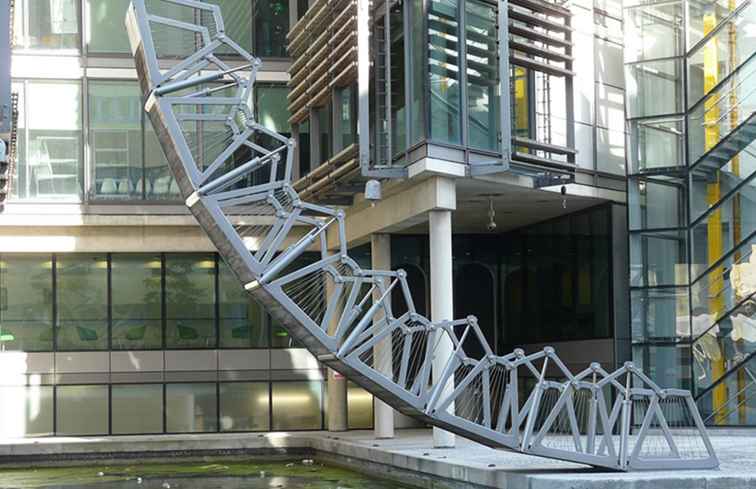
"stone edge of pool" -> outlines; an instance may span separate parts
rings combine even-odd
[[[282,457],[287,459],[312,457],[331,465],[417,487],[439,489],[472,489],[489,488],[512,489],[668,489],[683,487],[687,489],[756,489],[756,452],[751,458],[738,461],[736,470],[696,471],[629,473],[600,472],[575,464],[551,461],[514,453],[491,450],[461,439],[456,449],[431,449],[429,430],[407,430],[391,440],[374,439],[372,432],[348,432],[344,433],[306,432],[252,434],[211,434],[99,437],[65,437],[11,440],[0,440],[0,468],[15,468],[74,465],[94,461],[111,464],[139,461],[159,462],[194,461],[229,457],[234,459]],[[756,437],[742,437],[739,442],[745,451],[755,452]]]

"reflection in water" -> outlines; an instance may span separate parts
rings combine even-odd
[[[20,469],[0,470],[0,487],[60,489],[82,488],[97,489],[270,489],[276,488],[295,489],[400,489],[408,487],[391,481],[374,479],[359,473],[319,464],[310,460],[299,460],[289,461],[277,459],[275,461],[211,463],[189,464],[139,464],[124,466],[95,466],[41,469]]]

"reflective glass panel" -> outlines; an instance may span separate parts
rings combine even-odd
[[[625,18],[625,53],[626,61],[635,61],[678,56],[684,53],[684,35],[683,2],[657,2],[650,5],[643,5],[626,9]]]
[[[677,180],[645,179],[630,179],[628,183],[629,219],[631,230],[638,230],[682,227],[686,225],[685,218],[685,212],[686,208],[684,186],[682,182]]]
[[[267,346],[268,335],[265,320],[265,313],[261,306],[250,297],[226,263],[219,260],[219,308],[220,314],[219,321],[221,348],[263,348]]]
[[[629,173],[637,173],[650,170],[679,167],[685,165],[683,123],[682,119],[658,119],[639,121],[631,124],[630,145],[628,149],[628,159],[630,166]]]
[[[94,166],[93,182],[90,192],[93,197],[112,200],[137,199],[142,198],[142,189],[137,186],[143,178],[142,132],[141,123],[142,112],[141,93],[136,82],[89,81],[89,133],[91,161]]]
[[[663,388],[691,389],[691,353],[689,345],[666,345],[654,346],[638,345],[633,347],[633,362],[656,383]]]
[[[256,84],[255,89],[255,100],[257,121],[265,127],[270,130],[285,134],[291,134],[291,128],[288,121],[289,117],[287,96],[288,94],[288,89],[285,85],[265,84]]]
[[[27,8],[25,13],[28,20],[28,30],[26,34],[26,44],[29,48],[46,49],[77,49],[79,45],[79,8],[80,2],[76,0],[26,0],[25,4]],[[21,3],[21,0],[17,0],[16,3]]]
[[[161,259],[160,255],[122,254],[113,254],[111,263],[112,341],[112,349],[135,350],[160,348],[162,344],[161,302],[162,298]]]
[[[679,58],[655,61],[647,61],[626,65],[626,88],[627,114],[629,118],[663,115],[678,113],[683,110],[683,89],[682,85],[683,73],[682,62]]]
[[[323,383],[319,381],[311,381],[309,382],[281,382],[273,383],[272,390],[273,423],[272,430],[311,430],[322,429],[322,395]]]
[[[220,423],[222,431],[264,431],[269,430],[269,422],[270,402],[269,383],[226,383],[220,385]]]
[[[52,266],[51,255],[33,255],[5,254],[0,257],[0,350],[41,351],[52,351],[53,345],[52,310]]]
[[[252,37],[251,33],[252,17],[252,3],[248,0],[206,0],[210,3],[220,5],[224,23],[225,32],[231,39],[241,47],[248,52],[252,52]],[[218,52],[225,53],[233,53],[231,49],[224,47]]]
[[[691,327],[688,290],[682,287],[676,288],[668,288],[631,290],[631,319],[632,335],[635,340],[688,338],[691,334]]]
[[[57,296],[57,350],[99,350],[108,348],[108,317],[107,288],[108,261],[106,255],[92,254],[69,254],[57,256],[56,274]]]
[[[180,191],[166,160],[164,153],[151,124],[149,120],[145,119],[143,123],[145,128],[144,133],[145,155],[144,160],[144,176],[136,182],[136,187],[135,191],[138,193],[143,191],[148,200],[161,200],[178,201],[180,198]]]
[[[166,384],[166,410],[167,420],[166,431],[170,433],[217,432],[217,406],[216,383],[198,383],[196,384]]]
[[[136,434],[163,433],[163,388],[162,384],[146,385],[112,385],[112,434]]]
[[[253,28],[255,40],[254,55],[260,57],[288,57],[286,49],[287,43],[286,35],[289,29],[289,0],[253,0],[254,24]]]
[[[498,138],[500,121],[499,110],[499,82],[497,8],[490,4],[476,0],[466,0],[465,5],[466,10],[467,98],[469,121],[469,145],[478,148],[496,150],[499,146]]]
[[[75,201],[81,199],[82,187],[81,93],[79,82],[56,82],[28,81],[19,103],[25,104],[23,121],[28,131],[24,139],[17,167],[18,183],[14,193],[20,200],[64,200]]]
[[[131,0],[89,0],[89,39],[86,40],[87,48],[90,53],[130,53],[129,39],[124,24],[124,18]]]
[[[84,385],[82,386],[56,386],[56,427],[58,435],[92,435],[108,433],[108,385]]]
[[[431,0],[429,4],[428,23],[428,39],[430,106],[430,138],[440,142],[461,144],[461,103],[459,49],[459,17],[457,0]]]
[[[630,269],[631,286],[684,285],[688,280],[687,241],[687,232],[671,230],[667,231],[635,233],[630,234]]]
[[[53,388],[49,386],[31,385],[33,386],[0,386],[0,436],[7,438],[14,438],[38,436],[47,436],[53,434]]]
[[[214,304],[215,296],[214,289],[215,257],[210,254],[166,254],[165,288],[166,298],[166,344],[168,348],[210,348],[216,345]]]
[[[348,424],[348,429],[369,429],[373,428],[373,397],[370,393],[349,381],[347,390]]]

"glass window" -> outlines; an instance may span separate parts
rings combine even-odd
[[[79,45],[79,0],[16,0],[15,5],[16,11],[14,16],[16,20],[14,29],[17,46],[35,49],[77,49]]]
[[[670,59],[666,60],[641,62],[627,65],[626,69],[627,109],[628,118],[647,117],[677,113],[682,112],[682,76],[682,63],[680,59]]]
[[[94,173],[91,191],[93,197],[107,199],[133,199],[142,197],[142,189],[137,185],[143,178],[142,160],[141,95],[137,82],[89,81],[89,134],[91,157]]]
[[[631,137],[628,152],[628,159],[630,166],[629,173],[638,173],[645,170],[652,170],[658,168],[678,167],[684,165],[685,161],[684,150],[683,123],[682,119],[658,119],[641,121],[631,124]]]
[[[426,138],[426,110],[424,102],[425,96],[426,65],[424,61],[425,45],[424,26],[424,2],[410,1],[410,18],[411,28],[409,29],[411,54],[410,55],[411,76],[410,91],[411,105],[410,114],[411,118],[410,137],[410,144],[416,143]]]
[[[307,382],[278,382],[272,384],[273,431],[287,430],[317,430],[322,429],[322,415],[323,383],[319,381],[311,381]]]
[[[111,265],[112,342],[112,350],[135,350],[160,348],[162,344],[162,324],[161,320],[162,284],[161,274],[162,266],[160,255],[122,254],[113,254]]]
[[[124,22],[125,15],[131,0],[89,0],[89,37],[86,41],[88,52],[93,53],[130,53],[130,44]]]
[[[171,171],[164,153],[150,120],[145,115],[144,126],[144,176],[136,182],[136,193],[144,192],[145,197],[149,200],[161,200],[178,201],[180,198],[180,191]]]
[[[367,391],[349,381],[347,391],[348,429],[373,429],[373,396]]]
[[[341,150],[357,142],[357,123],[355,102],[356,86],[350,86],[340,89],[341,103],[339,110],[340,117],[341,141]]]
[[[253,0],[254,24],[253,28],[255,40],[254,52],[257,57],[287,57],[287,36],[289,28],[289,0]]]
[[[496,151],[499,147],[499,82],[497,8],[493,5],[476,0],[467,0],[465,4],[466,14],[467,92],[469,139],[469,146]]]
[[[21,131],[27,133],[22,136],[18,165],[18,183],[14,188],[15,197],[24,200],[30,199],[45,200],[80,200],[82,189],[81,179],[82,175],[81,106],[80,86],[78,82],[56,82],[28,81],[25,86],[25,91],[21,91],[20,104],[24,104]]]
[[[222,13],[226,35],[241,47],[248,52],[252,51],[252,37],[251,33],[252,17],[252,3],[248,0],[208,0],[208,3],[219,5]],[[217,52],[224,53],[236,53],[229,48],[224,46]]]
[[[635,340],[656,339],[670,339],[690,337],[691,328],[690,323],[689,297],[687,288],[675,288],[669,288],[631,290],[631,314],[632,336]]]
[[[625,53],[627,61],[634,61],[677,56],[684,53],[683,34],[685,23],[683,17],[683,2],[654,2],[654,5],[643,5],[626,9],[625,22]]]
[[[12,438],[53,435],[53,387],[34,385],[32,386],[0,386],[0,436],[7,438]]]
[[[265,431],[269,430],[270,395],[268,383],[226,383],[220,385],[220,423],[222,431]]]
[[[608,130],[597,127],[596,133],[597,137],[597,170],[600,171],[617,175],[625,176],[626,172],[625,165],[625,143],[626,137],[625,132]]]
[[[167,422],[166,431],[170,433],[203,432],[217,432],[217,408],[216,383],[199,383],[197,384],[166,384],[166,406]]]
[[[41,351],[52,351],[53,345],[52,310],[52,266],[51,255],[31,255],[5,254],[0,257],[0,350]]]
[[[391,120],[392,142],[392,156],[405,150],[407,146],[406,97],[405,74],[405,55],[406,51],[404,33],[404,1],[398,1],[391,7],[390,16],[391,39],[390,54],[391,66],[390,70],[391,74]]]
[[[667,388],[691,389],[691,351],[688,345],[673,345],[651,346],[639,345],[633,347],[633,362],[656,383]]]
[[[291,128],[288,121],[289,117],[288,104],[288,89],[285,85],[265,84],[257,84],[255,87],[255,104],[257,121],[262,125],[268,129],[287,135],[291,134]]]
[[[670,181],[643,179],[637,179],[633,178],[628,181],[629,221],[629,228],[633,230],[669,228],[681,227],[685,225],[685,197],[683,184],[678,181]]]
[[[112,385],[112,434],[132,434],[163,433],[163,387],[161,383],[153,385]]]
[[[107,284],[108,262],[106,255],[84,254],[58,255],[56,266],[57,298],[57,350],[99,350],[108,348],[107,299]]]
[[[631,286],[683,285],[688,281],[687,236],[686,231],[662,231],[656,232],[630,233],[630,240]]]
[[[310,138],[310,124],[308,118],[297,126],[298,130],[298,139],[297,143],[299,173],[301,178],[310,172],[311,166],[310,145],[311,147]]]
[[[161,57],[187,57],[195,51],[196,47],[195,32],[161,23],[151,22],[151,32],[157,55]],[[148,3],[151,14],[185,23],[195,24],[195,9],[191,7],[180,5],[164,0],[150,0]]]
[[[297,0],[297,19],[301,19],[307,11],[309,7],[309,1],[307,0]]]
[[[459,40],[458,4],[456,0],[430,0],[429,5],[428,21],[429,25],[429,44],[428,48],[429,62],[430,105],[431,132],[430,138],[436,141],[455,144],[461,144],[461,93],[460,89]]]
[[[92,435],[108,433],[108,385],[85,385],[83,386],[57,386],[56,391],[56,427],[58,435]]]
[[[165,287],[166,299],[166,344],[168,348],[211,348],[216,346],[215,318],[214,309],[215,256],[208,254],[167,254],[166,259]]]
[[[267,329],[265,323],[265,314],[263,308],[250,297],[226,263],[219,260],[219,309],[220,315],[219,320],[221,348],[263,348],[267,346]]]

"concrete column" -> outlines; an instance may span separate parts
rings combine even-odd
[[[391,270],[391,263],[390,234],[371,234],[371,243],[372,268],[376,270]],[[374,405],[374,433],[377,438],[394,438],[394,413],[392,408],[377,398]],[[392,342],[390,336],[374,346],[374,357],[377,369],[381,372],[390,375],[392,374]]]
[[[327,425],[329,431],[333,432],[346,431],[348,427],[347,383],[347,379],[334,370],[328,369],[327,378],[327,394],[328,402]],[[326,297],[329,298],[335,293],[335,287],[333,281],[328,274],[325,281],[326,289]],[[328,331],[331,335],[335,334],[340,314],[334,314],[328,326]]]
[[[431,210],[429,214],[430,268],[431,320],[435,322],[453,319],[452,235],[451,210]],[[434,383],[439,375],[440,376],[447,361],[453,353],[453,346],[450,338],[446,337],[439,344],[434,358],[432,372]],[[455,447],[455,437],[452,433],[433,427],[433,438],[434,448],[440,448]],[[450,395],[453,390],[453,382],[450,381],[446,388]],[[451,405],[448,409],[453,410],[455,406]]]

